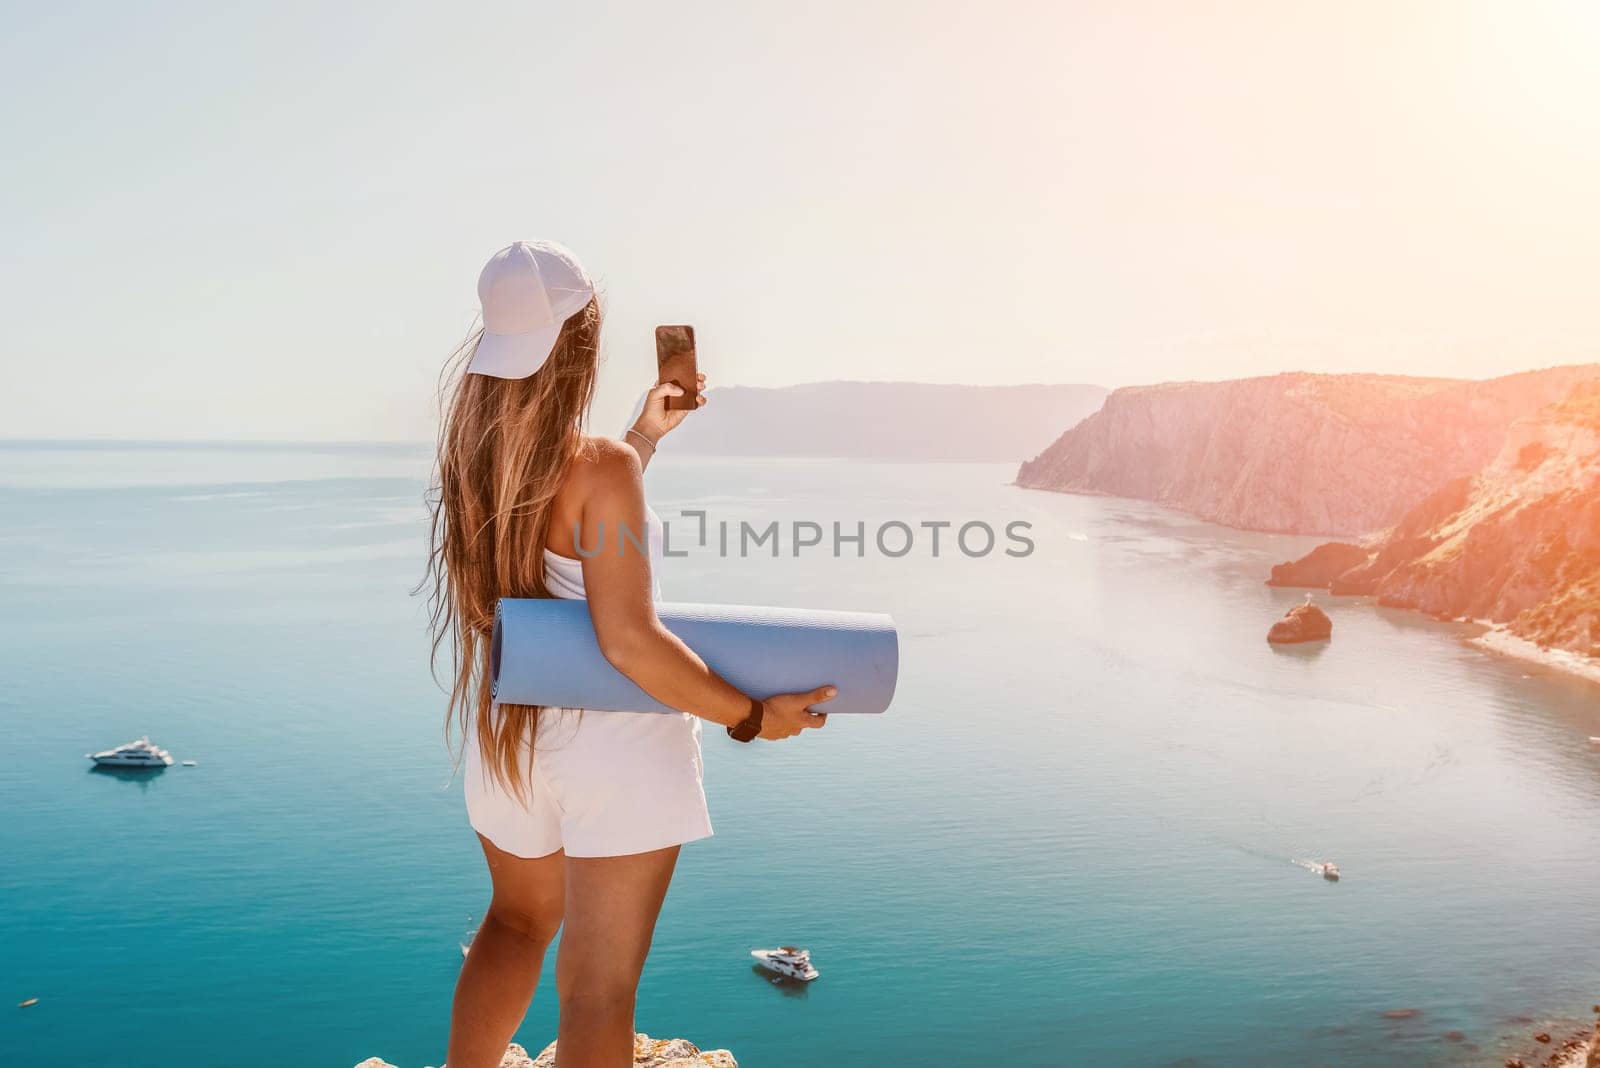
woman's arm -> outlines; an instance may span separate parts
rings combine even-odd
[[[654,455],[661,437],[677,427],[690,412],[686,409],[671,410],[665,407],[665,398],[683,395],[684,390],[673,382],[661,382],[647,393],[638,417],[622,438],[633,450],[639,458],[641,470],[647,466]],[[697,374],[697,410],[707,403],[705,374]]]
[[[641,462],[634,450],[604,439],[593,439],[598,455],[584,466],[580,545],[599,545],[599,551],[582,559],[584,583],[592,619],[602,653],[610,663],[659,702],[726,726],[741,723],[750,713],[751,699],[709,669],[702,659],[660,623],[654,608],[649,557],[625,532],[642,541],[646,527]],[[809,693],[776,696],[765,700],[761,738],[787,738],[805,728],[823,726],[827,715],[809,712],[807,707],[833,698],[835,690],[824,685]]]

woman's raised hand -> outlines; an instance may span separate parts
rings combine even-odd
[[[764,740],[779,740],[793,737],[805,729],[820,728],[826,724],[827,713],[809,711],[809,707],[831,700],[837,696],[837,690],[831,686],[824,686],[807,693],[779,695],[765,699],[761,730],[758,737]]]
[[[651,389],[647,395],[643,410],[632,428],[653,441],[659,441],[661,437],[677,427],[689,413],[688,409],[668,410],[665,403],[666,398],[681,396],[684,392],[682,388],[671,381],[659,383]],[[697,376],[697,409],[707,403],[705,374],[700,372]]]

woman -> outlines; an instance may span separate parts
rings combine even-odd
[[[644,502],[641,477],[659,443],[688,413],[665,410],[665,398],[683,394],[674,383],[657,384],[622,441],[587,435],[583,429],[596,381],[601,315],[592,283],[570,253],[554,244],[518,242],[494,255],[479,278],[483,328],[458,351],[440,438],[430,566],[435,650],[448,641],[456,664],[448,718],[462,729],[468,812],[487,861],[494,894],[456,986],[448,1053],[450,1068],[497,1066],[534,993],[548,944],[563,929],[556,967],[561,1068],[631,1066],[636,986],[681,844],[712,834],[701,781],[700,718],[727,728],[737,740],[788,738],[827,721],[809,708],[835,696],[832,687],[756,700],[725,682],[656,619],[652,556],[659,554],[660,523]],[[493,705],[487,666],[496,601],[502,596],[587,598],[599,645],[610,663],[678,715]]]

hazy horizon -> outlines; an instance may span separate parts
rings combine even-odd
[[[0,446],[37,444],[58,446],[122,444],[138,446],[186,446],[209,445],[222,447],[279,446],[432,446],[437,440],[431,432],[428,436],[380,438],[338,438],[258,436],[214,437],[55,435],[28,435],[0,434]],[[1091,382],[1022,382],[976,383],[867,379],[835,379],[770,386],[728,385],[723,389],[773,391],[832,385],[930,386],[957,389],[1085,388],[1103,390],[1107,396],[1121,389],[1160,385],[1211,384],[1239,380],[1235,378],[1190,378],[1108,387]],[[1292,369],[1252,377],[1270,377],[1287,374],[1405,377],[1443,381],[1485,381],[1564,366],[1581,366],[1590,360],[1573,363],[1529,368],[1498,375],[1471,378],[1447,375],[1409,376],[1386,372],[1340,371],[1327,372]],[[589,428],[589,433],[614,434],[616,430],[598,422],[601,413],[597,413]],[[1070,428],[1069,424],[1060,426],[1062,433]]]
[[[0,82],[21,105],[0,116],[0,135],[19,161],[0,196],[10,254],[0,268],[8,388],[0,393],[0,427],[17,436],[418,440],[429,435],[439,368],[474,319],[476,274],[489,253],[516,238],[545,236],[570,244],[600,281],[609,320],[595,426],[619,422],[653,371],[652,325],[694,321],[713,384],[767,386],[844,378],[1120,386],[1301,371],[1483,377],[1600,357],[1590,280],[1600,272],[1600,109],[1600,8],[1582,1],[1285,5],[1261,1],[991,7],[894,2],[866,7],[837,1],[781,13],[740,4],[487,6],[465,19],[417,2],[314,8],[86,5],[13,11],[0,50]]]

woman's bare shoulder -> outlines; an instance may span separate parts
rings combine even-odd
[[[642,483],[642,468],[637,453],[628,445],[615,439],[596,435],[585,435],[569,477],[571,487],[585,497],[628,492]]]

